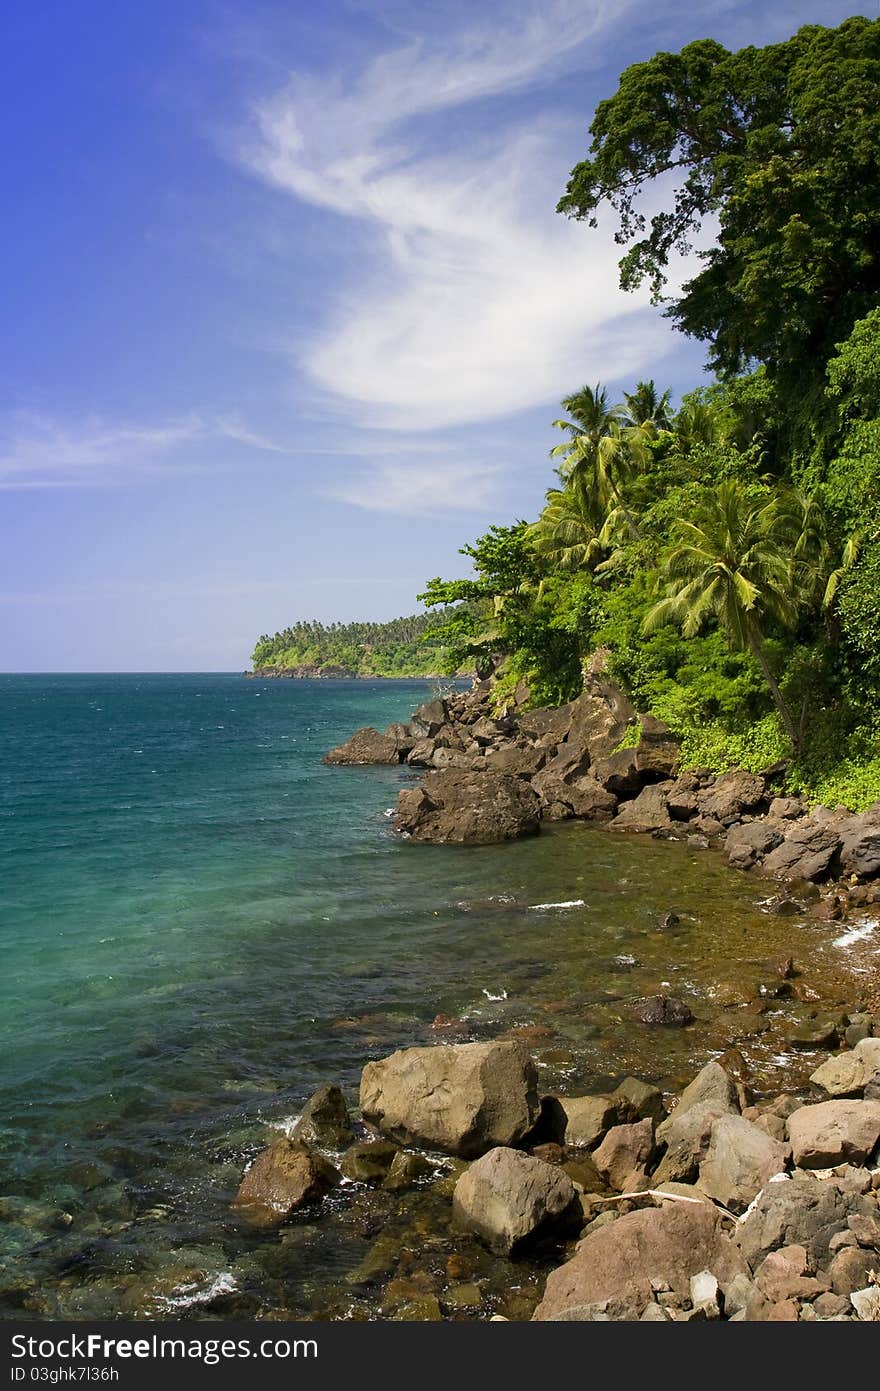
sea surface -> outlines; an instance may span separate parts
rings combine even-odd
[[[517,845],[477,848],[417,847],[394,836],[387,813],[412,772],[404,768],[325,768],[321,755],[364,723],[383,728],[438,692],[434,682],[298,682],[190,675],[0,676],[0,1313],[7,1317],[391,1317],[386,1288],[402,1248],[420,1245],[442,1302],[450,1244],[447,1200],[381,1197],[352,1187],[282,1233],[253,1235],[229,1214],[229,1201],[250,1158],[290,1123],[317,1085],[338,1080],[354,1102],[362,1064],[399,1046],[525,1030],[547,1086],[597,1090],[634,1071],[671,1089],[732,1043],[768,1090],[816,1064],[788,1047],[789,1031],[811,1015],[846,1002],[878,965],[876,922],[853,931],[772,911],[772,886],[732,872],[712,852],[570,823]],[[689,1000],[698,1021],[687,1030],[650,1030],[631,1019],[635,1001],[660,990]],[[490,1307],[510,1310],[508,1266],[470,1252]],[[803,967],[801,996],[776,998],[778,957],[791,953]],[[384,1264],[370,1255],[395,1224],[402,1236]],[[519,1286],[537,1285],[539,1273],[524,1267]],[[452,1035],[433,1025],[439,1014],[455,1022]]]

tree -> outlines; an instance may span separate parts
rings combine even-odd
[[[574,462],[593,457],[598,450],[600,441],[611,432],[613,426],[625,420],[624,406],[617,404],[609,405],[607,390],[598,383],[594,389],[587,385],[561,401],[561,405],[571,418],[563,418],[553,421],[553,426],[569,435],[566,441],[554,447],[550,452],[550,458],[563,458],[559,468],[560,475],[564,480],[568,475]]]
[[[605,547],[600,536],[605,520],[588,491],[575,482],[562,489],[550,489],[546,496],[546,503],[539,519],[529,527],[526,534],[537,555],[562,572],[570,572],[593,567],[604,553]]]
[[[623,392],[630,424],[653,427],[656,431],[668,431],[671,427],[672,413],[670,409],[671,390],[667,389],[661,395],[657,390],[654,379],[647,381],[640,381],[632,393]]]
[[[764,649],[763,623],[768,620],[790,629],[797,621],[798,607],[792,576],[793,529],[791,508],[782,506],[777,496],[756,498],[755,491],[734,480],[726,481],[706,497],[691,521],[679,520],[660,566],[666,581],[666,595],[650,609],[642,624],[644,634],[652,633],[670,622],[678,626],[685,638],[694,638],[712,617],[720,623],[732,648],[750,651],[758,663],[795,751],[799,749],[800,739],[790,711],[768,663]]]
[[[823,368],[834,347],[877,304],[880,288],[880,23],[856,16],[834,29],[808,25],[784,43],[730,52],[713,40],[700,40],[675,53],[662,52],[625,70],[615,96],[598,104],[591,128],[590,156],[575,167],[558,210],[596,226],[600,206],[607,202],[618,215],[617,241],[628,248],[621,262],[621,286],[631,290],[647,278],[656,299],[662,294],[671,255],[689,249],[707,217],[718,218],[718,241],[699,253],[704,266],[666,310],[684,332],[711,343],[711,364],[725,375],[743,371],[752,360],[764,363],[812,408],[823,394]],[[671,191],[649,223],[639,198],[660,177]]]

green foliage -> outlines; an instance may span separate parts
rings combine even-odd
[[[390,625],[303,625],[259,642],[254,663],[329,661],[390,675],[467,669],[496,676],[495,701],[502,707],[527,680],[533,705],[559,705],[579,693],[585,659],[599,646],[639,711],[663,719],[682,740],[685,765],[779,770],[781,783],[814,799],[862,807],[880,796],[880,25],[857,17],[833,29],[809,26],[784,43],[732,53],[708,38],[627,68],[616,95],[596,108],[590,157],[575,169],[560,209],[593,224],[606,201],[619,216],[622,283],[629,288],[647,278],[659,295],[670,260],[709,215],[717,217],[721,236],[668,311],[680,329],[707,342],[719,379],[686,395],[677,411],[653,380],[639,381],[616,405],[600,382],[563,398],[555,483],[536,522],[493,527],[462,551],[473,567],[468,579],[431,580],[421,598],[431,612]],[[648,222],[639,201],[658,175],[675,190]]]
[[[433,675],[445,670],[446,658],[439,635],[441,619],[435,614],[419,614],[382,623],[323,624],[313,621],[301,621],[272,636],[263,635],[255,646],[251,659],[254,669],[263,668],[284,671],[303,666],[322,668],[341,667],[359,676],[395,677]]]
[[[700,254],[704,266],[666,311],[683,331],[710,343],[711,363],[725,375],[741,373],[757,360],[807,401],[822,387],[825,362],[856,321],[874,309],[880,292],[880,101],[880,21],[856,17],[833,29],[807,25],[786,42],[731,52],[710,38],[691,43],[679,53],[662,52],[625,70],[615,95],[599,104],[592,122],[590,156],[574,168],[559,210],[595,225],[601,205],[608,202],[619,218],[618,241],[629,247],[621,263],[621,285],[631,289],[647,278],[659,298],[672,254],[687,248],[706,217],[715,215],[721,228],[716,245]],[[648,222],[640,200],[658,177],[671,175],[672,194]]]

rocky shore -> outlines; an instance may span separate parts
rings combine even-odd
[[[808,1080],[769,1095],[753,1090],[749,1069],[736,1047],[710,1060],[678,1095],[629,1075],[609,1091],[577,1095],[541,1090],[525,1037],[407,1048],[367,1063],[362,1072],[358,1113],[353,1119],[337,1086],[325,1087],[311,1099],[292,1131],[259,1154],[243,1180],[233,1206],[243,1223],[271,1230],[330,1201],[349,1184],[429,1202],[446,1204],[440,1224],[509,1264],[511,1289],[517,1289],[523,1258],[544,1269],[533,1296],[514,1306],[485,1296],[471,1265],[450,1255],[444,1273],[412,1269],[412,1252],[390,1249],[364,1264],[365,1278],[384,1285],[379,1306],[390,1319],[531,1318],[540,1321],[880,1321],[880,1006],[870,1005],[794,1042],[800,1048],[849,1046],[824,1058]],[[538,833],[544,823],[577,819],[721,851],[733,868],[782,882],[773,903],[824,921],[868,914],[880,900],[880,805],[860,814],[812,807],[781,793],[781,768],[722,773],[680,768],[680,748],[665,725],[639,713],[608,678],[598,653],[579,698],[558,710],[526,710],[526,693],[500,713],[489,706],[490,683],[422,705],[408,723],[361,731],[325,757],[328,764],[400,764],[422,777],[401,790],[392,825],[414,843],[487,845]],[[640,1002],[637,1023],[662,1030],[686,1028],[694,1018],[684,1000],[660,994]],[[776,963],[777,994],[791,988],[791,958]],[[455,1038],[454,1021],[437,1016],[435,1030]]]
[[[639,712],[606,675],[601,653],[596,655],[586,675],[583,694],[563,708],[521,711],[515,703],[499,715],[490,708],[491,681],[421,706],[408,723],[393,725],[383,732],[365,727],[325,757],[330,764],[401,764],[424,773],[421,783],[401,790],[393,824],[406,838],[423,843],[490,844],[538,833],[543,823],[577,818],[601,824],[610,831],[644,832],[658,838],[683,838],[693,847],[721,849],[731,866],[770,878],[820,888],[810,915],[838,920],[854,909],[880,903],[880,803],[857,815],[844,809],[810,808],[803,799],[779,794],[783,769],[776,766],[759,775],[735,769],[716,776],[702,768],[680,769],[680,746],[665,724]]]
[[[740,1077],[717,1060],[709,1061],[679,1096],[669,1097],[639,1078],[625,1077],[611,1093],[580,1096],[539,1093],[535,1064],[522,1042],[503,1041],[407,1048],[367,1064],[361,1076],[359,1118],[353,1121],[339,1087],[325,1086],[311,1098],[292,1130],[258,1155],[244,1177],[232,1207],[242,1222],[266,1233],[346,1191],[410,1194],[414,1234],[420,1230],[417,1203],[446,1205],[445,1226],[508,1262],[510,1287],[520,1288],[519,1258],[541,1252],[548,1274],[519,1316],[541,1321],[880,1321],[880,1029],[865,1015],[856,1047],[827,1058],[812,1074],[808,1093],[755,1098]],[[353,1280],[382,1285],[381,1307],[391,1319],[496,1318],[478,1279],[479,1264],[453,1252],[437,1272],[414,1266],[411,1236],[390,1243],[380,1235]]]

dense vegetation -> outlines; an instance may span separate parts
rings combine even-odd
[[[443,616],[435,613],[424,613],[381,623],[360,622],[324,624],[313,621],[299,622],[272,636],[260,636],[251,658],[254,668],[288,671],[296,667],[344,668],[357,676],[395,677],[433,675],[446,669],[448,657],[437,635],[443,623]]]
[[[716,381],[685,396],[676,411],[651,380],[640,382],[616,404],[600,385],[584,387],[563,399],[555,481],[538,520],[496,527],[463,550],[474,562],[472,580],[431,581],[422,599],[441,611],[448,666],[500,671],[499,702],[525,677],[536,705],[566,700],[579,690],[584,659],[597,647],[607,648],[613,671],[643,711],[662,717],[682,737],[686,762],[714,767],[784,765],[788,787],[827,802],[862,806],[880,795],[880,22],[856,18],[835,29],[807,26],[786,43],[731,53],[708,39],[628,68],[615,95],[596,109],[589,157],[575,168],[559,210],[594,224],[608,206],[617,214],[623,287],[648,279],[659,299],[668,262],[708,214],[718,220],[718,240],[666,312],[683,332],[706,341]],[[649,221],[639,205],[640,194],[670,188],[671,173],[678,183]]]

